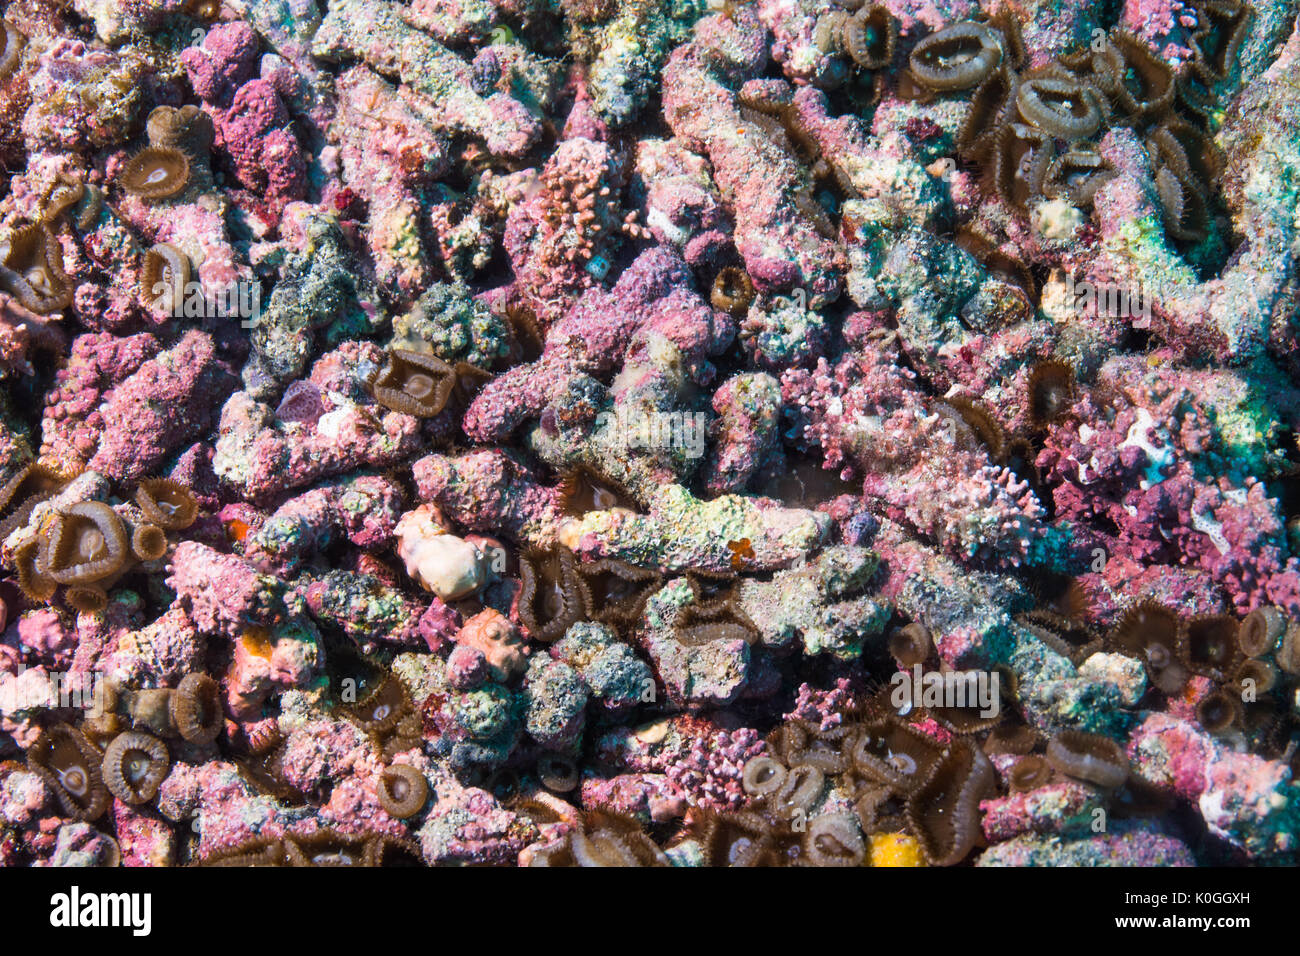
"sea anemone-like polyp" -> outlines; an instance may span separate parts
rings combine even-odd
[[[224,715],[222,710],[219,685],[209,675],[201,673],[191,673],[180,680],[170,701],[170,715],[178,733],[187,741],[197,744],[207,744],[213,742],[224,728]]]
[[[427,801],[429,789],[427,780],[422,772],[409,765],[395,764],[388,767],[381,773],[377,791],[380,803],[386,812],[398,819],[403,819],[413,816],[421,810]]]
[[[66,724],[59,724],[42,731],[27,753],[28,766],[42,777],[55,795],[65,815],[79,820],[90,821],[102,815],[109,805],[109,795],[103,784],[100,770],[101,758],[98,751],[79,730]]]
[[[140,151],[125,164],[118,175],[118,180],[124,189],[142,199],[153,201],[171,198],[181,193],[191,181],[191,164],[188,155],[180,150],[168,147],[149,146]]]
[[[107,578],[121,570],[128,559],[129,547],[124,523],[114,510],[106,503],[91,501],[71,505],[60,512],[49,535],[44,553],[44,571],[56,582],[67,585],[89,584]]]
[[[116,736],[105,749],[102,764],[102,776],[105,784],[115,797],[129,804],[143,804],[155,796],[170,766],[170,758],[165,744],[155,736],[139,731],[129,731]]]
[[[1050,741],[1047,749],[1046,758],[1053,768],[1066,775],[1109,789],[1119,788],[1128,777],[1129,763],[1121,747],[1113,740],[1107,737],[1070,730],[1061,732]]]
[[[45,223],[37,223],[19,228],[9,235],[3,257],[0,261],[0,288],[19,300],[24,307],[39,314],[48,314],[64,308],[72,303],[73,285],[63,268],[63,251],[57,239]]]
[[[145,479],[138,483],[135,499],[149,521],[161,528],[172,531],[185,529],[195,522],[198,515],[198,503],[191,492],[182,484],[166,479]]]

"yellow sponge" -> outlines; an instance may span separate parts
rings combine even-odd
[[[919,845],[915,839],[905,834],[897,833],[882,833],[869,836],[868,865],[875,867],[920,867],[926,865]]]

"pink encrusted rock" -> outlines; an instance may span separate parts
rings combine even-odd
[[[748,728],[728,731],[705,719],[680,715],[637,728],[610,732],[598,741],[598,750],[602,757],[618,767],[634,771],[666,774],[670,793],[689,804],[717,810],[736,809],[748,799],[741,784],[744,763],[766,752],[766,745],[756,731]]]
[[[446,786],[437,787],[436,801],[416,835],[421,845],[425,861],[431,865],[448,864],[513,864],[524,847],[529,828],[522,825],[522,820],[503,808],[489,793],[477,788],[464,788],[449,779]]]
[[[544,487],[519,456],[504,450],[483,449],[455,459],[436,454],[418,460],[412,468],[420,498],[436,503],[457,523],[475,530],[502,530],[516,537],[545,541],[554,534],[554,525],[559,519],[555,489]]]
[[[411,646],[419,643],[418,623],[421,605],[397,588],[386,584],[374,576],[335,570],[316,580],[307,579],[299,584],[298,589],[313,617],[323,625],[340,630],[364,649],[371,649],[377,644]]]
[[[69,627],[55,609],[43,607],[26,613],[19,617],[14,626],[15,644],[41,662],[56,667],[69,664],[77,646],[77,637],[75,629]]]
[[[417,294],[435,274],[424,238],[410,228],[410,223],[421,215],[421,191],[450,166],[449,145],[446,136],[429,124],[400,96],[397,89],[367,67],[357,66],[341,74],[335,84],[340,98],[338,118],[331,130],[340,138],[343,177],[351,194],[362,197],[368,208],[367,230],[379,280],[409,296]]]
[[[346,0],[332,5],[314,40],[313,53],[323,57],[360,59],[385,76],[400,79],[410,92],[410,103],[440,128],[481,138],[492,153],[514,157],[522,154],[540,137],[541,126],[524,105],[509,95],[497,92],[483,98],[475,92],[471,67],[433,37],[405,21],[408,8],[379,0]]]
[[[284,811],[274,798],[256,793],[234,764],[221,760],[212,760],[201,764],[175,763],[158,791],[157,807],[163,817],[179,825],[187,825],[200,836],[196,854],[199,859],[216,854],[259,836],[273,838],[280,836],[293,821],[292,815]]]
[[[581,787],[581,805],[587,811],[600,810],[637,818],[645,825],[653,823],[664,823],[681,818],[689,808],[689,804],[664,775],[655,773],[618,774],[607,778],[591,777],[583,780]]]
[[[297,611],[286,623],[274,628],[248,628],[233,646],[233,656],[225,681],[227,713],[239,720],[247,721],[259,718],[267,697],[287,690],[308,688],[319,676],[324,661],[318,633],[302,611]]]
[[[372,343],[350,342],[318,359],[309,377],[326,398],[327,411],[312,426],[300,421],[279,421],[270,406],[257,401],[244,391],[233,394],[222,411],[214,468],[219,478],[228,486],[253,499],[265,498],[361,467],[386,467],[413,453],[419,446],[419,420],[407,415],[385,409],[373,400],[365,384],[369,374],[383,365],[383,351]]]
[[[1127,750],[1133,773],[1155,787],[1195,802],[1210,831],[1243,850],[1252,859],[1294,862],[1300,849],[1295,837],[1300,831],[1300,794],[1285,763],[1231,750],[1190,722],[1164,713],[1151,713],[1131,734]]]
[[[852,682],[847,678],[838,678],[833,687],[826,690],[819,690],[805,682],[799,686],[792,711],[783,715],[782,720],[800,720],[816,725],[821,732],[830,731],[843,723],[845,706],[853,699]]]
[[[739,374],[721,385],[714,394],[713,407],[718,414],[717,441],[706,463],[706,485],[712,492],[741,492],[771,453],[778,448],[781,403],[780,386],[776,379],[766,373]]]
[[[1104,809],[1105,801],[1095,788],[1073,781],[1062,781],[1030,791],[981,802],[982,826],[986,838],[992,842],[1000,842],[1027,833],[1059,833],[1074,830],[1086,831],[1095,818],[1093,810]]]
[[[33,150],[43,147],[78,153],[125,141],[132,126],[139,118],[145,102],[141,87],[148,68],[143,59],[89,46],[80,39],[56,36],[40,53],[29,79],[32,105],[21,118],[23,136]],[[102,83],[106,95],[95,98],[67,97],[60,94],[72,87],[96,84]]]
[[[142,364],[136,372],[109,392],[100,411],[105,429],[98,448],[88,467],[116,481],[132,481],[148,475],[162,464],[168,454],[205,433],[212,423],[215,408],[234,388],[237,381],[216,355],[211,338],[205,333],[192,329],[173,348]]]
[[[645,190],[646,225],[660,243],[678,246],[691,266],[714,265],[729,244],[730,222],[704,156],[689,151],[679,140],[641,139],[637,144],[633,168],[633,191]]]
[[[351,478],[328,482],[285,502],[245,539],[245,558],[267,571],[284,573],[295,569],[303,557],[317,552],[339,535],[361,548],[377,549],[389,542],[401,513],[402,492],[391,480],[379,475],[359,475]]]
[[[814,299],[834,298],[840,289],[845,262],[830,237],[822,236],[798,202],[816,202],[800,184],[798,166],[754,125],[743,118],[735,95],[741,83],[760,74],[767,61],[766,32],[749,9],[742,9],[733,21],[717,16],[698,23],[694,40],[674,50],[663,72],[663,115],[675,134],[708,156],[720,191],[733,198],[735,214],[735,243],[755,284],[764,289],[802,285]]]
[[[54,797],[40,776],[27,770],[8,768],[0,771],[0,818],[8,828],[35,829],[43,815],[42,811],[54,805]]]
[[[161,345],[155,336],[149,333],[120,337],[105,333],[86,333],[74,339],[67,364],[56,373],[54,387],[46,394],[42,425],[42,454],[65,470],[78,467],[94,456],[105,428],[104,416],[100,410],[105,394],[129,378],[143,365],[159,353]]]
[[[705,357],[724,351],[736,333],[734,319],[711,308],[696,291],[690,271],[678,253],[665,246],[656,246],[640,254],[609,291],[591,287],[547,333],[545,351],[537,362],[514,367],[487,384],[476,397],[465,415],[464,428],[469,436],[481,442],[500,441],[526,420],[539,415],[545,407],[561,398],[573,382],[583,374],[602,374],[616,369],[627,350],[636,343],[644,349],[645,337],[658,332],[680,349],[689,373],[705,382],[713,373]]]
[[[908,371],[893,364],[883,350],[846,355],[832,367],[822,358],[814,370],[790,369],[782,377],[782,395],[807,443],[820,447],[827,467],[851,466],[863,473],[864,495],[888,515],[936,541],[951,554],[988,559],[1014,567],[1028,560],[1045,534],[1044,511],[1028,484],[1007,468],[993,463],[986,449],[950,407],[929,407]],[[875,422],[868,435],[864,422]]]
[[[516,292],[547,328],[568,310],[584,291],[598,284],[588,265],[598,257],[609,258],[622,221],[615,191],[622,173],[620,158],[604,144],[583,138],[561,141],[540,174],[540,186],[528,200],[513,207],[503,241],[514,267]]]
[[[1089,398],[1079,403],[1080,424],[1052,428],[1038,463],[1051,483],[1058,516],[1076,521],[1080,526],[1101,525],[1109,532],[1097,535],[1091,546],[1149,567],[1166,564],[1197,569],[1228,594],[1241,614],[1262,602],[1281,604],[1296,613],[1300,565],[1288,552],[1280,502],[1270,497],[1266,484],[1249,475],[1241,480],[1223,474],[1212,480],[1201,477],[1205,463],[1219,453],[1220,428],[1207,409],[1249,409],[1242,381],[1229,372],[1155,368],[1132,357],[1117,357],[1101,368],[1101,380],[1119,393],[1113,406],[1102,413]],[[1296,391],[1280,385],[1269,390],[1273,406],[1289,420],[1300,414]]]
[[[529,649],[518,628],[498,611],[488,608],[468,619],[455,638],[458,648],[472,649],[483,656],[493,680],[503,683],[524,671],[527,666]]]
[[[245,201],[273,221],[289,202],[306,198],[307,167],[298,142],[291,129],[289,113],[272,78],[257,78],[259,39],[247,22],[218,24],[208,31],[201,45],[187,48],[180,57],[195,91],[204,102],[215,127],[214,148],[227,154],[234,167],[238,182],[248,191]]]
[[[176,835],[166,821],[160,818],[152,807],[134,807],[114,799],[112,811],[114,829],[121,852],[121,865],[128,867],[156,867],[172,865],[176,847]]]
[[[103,658],[102,665],[107,672],[122,682],[148,686],[173,686],[186,674],[203,670],[206,642],[182,607],[172,607],[156,619],[138,630],[132,630],[117,636],[110,653]]]
[[[418,629],[429,650],[436,653],[452,641],[462,625],[461,615],[454,609],[448,606],[439,598],[435,596],[419,621]]]
[[[376,774],[381,765],[366,735],[352,722],[339,718],[314,718],[294,725],[281,746],[278,768],[279,776],[287,785],[305,796],[317,798],[341,785],[355,781],[365,790],[364,783]],[[372,786],[368,795],[354,791],[341,796],[337,810],[343,811],[345,804],[359,798],[364,807],[356,824],[343,824],[348,828],[359,826],[364,829],[366,818],[382,817]],[[336,815],[340,820],[347,815],[339,811]]]
[[[447,679],[450,686],[459,691],[468,691],[480,686],[492,679],[493,669],[482,652],[474,647],[462,644],[455,647],[447,658]]]
[[[237,21],[230,23],[219,23],[207,30],[201,43],[183,50],[180,57],[194,91],[205,103],[220,107],[228,107],[238,87],[257,76],[259,41],[256,33],[247,22]]]
[[[298,143],[291,130],[288,112],[273,85],[266,80],[254,79],[240,86],[228,110],[212,109],[216,131],[215,148],[225,150],[233,162],[239,182],[265,204],[269,215],[278,216],[289,202],[305,198],[307,187],[307,168]]]
[[[179,543],[172,557],[172,573],[167,582],[199,628],[204,632],[220,634],[233,638],[239,637],[245,628],[273,620],[282,612],[283,604],[279,583],[273,578],[261,573],[252,565],[236,556],[220,553],[202,544],[187,541]]]

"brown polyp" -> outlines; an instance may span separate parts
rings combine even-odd
[[[1195,672],[1220,680],[1240,663],[1241,657],[1237,644],[1238,621],[1229,615],[1199,615],[1184,622],[1180,638],[1179,650],[1185,664]]]
[[[172,531],[183,530],[193,524],[198,515],[198,503],[191,492],[182,484],[166,479],[145,479],[138,483],[135,500],[150,522],[165,530]]]
[[[1256,658],[1265,656],[1273,652],[1279,647],[1287,628],[1287,620],[1285,614],[1279,608],[1269,605],[1264,605],[1252,611],[1242,620],[1237,633],[1238,648],[1245,657]]]
[[[171,244],[158,243],[145,252],[140,271],[140,296],[154,307],[174,312],[180,307],[186,294],[186,289],[191,281],[192,273],[189,259],[181,250]]]
[[[888,786],[900,795],[908,794],[923,782],[942,757],[942,749],[933,738],[895,718],[865,724],[855,741],[849,757],[856,770],[870,779]]]
[[[983,81],[1001,63],[1003,54],[999,35],[985,24],[967,21],[951,25],[923,39],[913,50],[909,59],[909,66],[912,76],[918,81],[931,89],[944,92],[971,88]]]
[[[59,512],[47,539],[42,556],[45,573],[60,584],[71,585],[92,583],[112,576],[124,567],[130,553],[124,522],[110,506],[102,502],[91,501],[73,504]]]
[[[755,296],[755,290],[751,279],[742,268],[734,266],[728,266],[719,271],[714,281],[711,292],[711,302],[714,307],[731,315],[736,318],[744,318]]]
[[[1225,733],[1240,722],[1242,714],[1241,702],[1234,692],[1222,689],[1218,689],[1208,694],[1199,701],[1196,708],[1197,720],[1206,731],[1216,735]]]
[[[1129,773],[1129,764],[1124,752],[1116,742],[1108,737],[1071,730],[1063,730],[1050,741],[1047,749],[1046,758],[1053,768],[1066,775],[1109,789],[1117,788],[1123,784]]]
[[[422,772],[412,766],[403,764],[392,764],[381,773],[377,791],[380,804],[388,814],[398,819],[405,819],[413,816],[421,810],[427,801],[429,790],[427,780]]]
[[[124,189],[144,200],[153,201],[175,197],[185,189],[191,179],[191,164],[188,155],[177,149],[168,147],[149,146],[137,153],[122,167],[117,179]]]
[[[586,593],[586,586],[577,572],[577,563],[573,553],[561,547],[549,552],[527,552],[520,555],[520,573],[522,585],[519,600],[519,615],[531,637],[544,643],[552,643],[564,636],[569,627],[581,620],[590,601]]]
[[[597,561],[577,564],[577,571],[586,585],[584,596],[588,602],[586,616],[592,620],[618,627],[630,627],[637,623],[647,600],[663,583],[663,576],[652,570],[638,567],[616,559],[601,559]]]
[[[880,69],[888,66],[893,59],[898,33],[898,24],[887,8],[879,3],[861,7],[843,26],[841,35],[847,52],[856,64],[865,69]]]
[[[910,827],[928,861],[933,865],[948,866],[961,862],[980,839],[979,803],[994,787],[994,772],[988,758],[969,741],[953,742],[944,757],[936,762],[926,780],[907,797],[906,813]]]
[[[1030,754],[1021,758],[1007,774],[1007,781],[1009,789],[1013,792],[1025,792],[1040,788],[1050,782],[1052,775],[1052,768],[1043,756]]]
[[[162,557],[167,552],[168,542],[165,532],[158,526],[151,523],[142,523],[135,526],[132,535],[132,542],[131,546],[133,554],[142,561],[152,561]]]
[[[94,584],[74,585],[67,588],[64,596],[66,603],[79,613],[92,614],[100,612],[106,608],[108,600],[107,593],[102,586]]]
[[[1078,392],[1074,369],[1067,363],[1057,360],[1046,360],[1034,364],[1027,383],[1029,417],[1036,425],[1045,426],[1061,419],[1069,410],[1077,398]]]
[[[933,639],[928,629],[918,622],[913,622],[891,632],[888,640],[889,652],[902,667],[911,667],[925,662],[933,649]]]
[[[48,314],[67,307],[72,302],[73,285],[63,268],[63,250],[49,227],[43,222],[21,227],[13,231],[8,237],[8,250],[0,264],[0,287],[18,300],[26,309],[39,314]]]
[[[105,784],[112,794],[126,803],[136,805],[148,802],[155,796],[170,767],[170,758],[165,744],[155,736],[139,731],[129,731],[116,736],[104,751],[102,773]]]
[[[22,54],[27,42],[26,38],[10,21],[4,20],[2,24],[4,39],[4,44],[0,51],[0,81],[5,80],[16,71],[21,62]]]
[[[574,759],[563,754],[555,753],[547,753],[539,756],[536,767],[538,778],[544,787],[557,793],[568,793],[578,786],[581,779],[580,771]]]
[[[41,732],[27,752],[28,766],[42,777],[55,795],[64,814],[78,820],[89,821],[99,818],[108,807],[110,799],[100,773],[101,754],[78,729],[66,724],[58,724]]]
[[[170,700],[170,716],[179,734],[188,741],[195,744],[209,744],[216,740],[224,728],[224,717],[219,686],[213,678],[203,673],[191,673],[182,678]]]

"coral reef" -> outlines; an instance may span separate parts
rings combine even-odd
[[[21,0],[5,7],[0,63],[0,866],[1268,866],[1300,864],[1300,570],[1300,31],[1295,0],[869,3],[858,0],[226,0]]]

